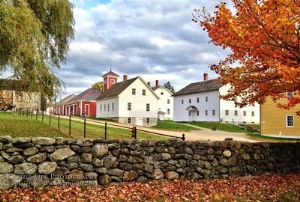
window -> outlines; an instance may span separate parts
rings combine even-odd
[[[288,115],[286,117],[286,127],[294,127],[294,116]]]
[[[147,103],[146,106],[146,111],[150,111],[150,104]]]
[[[106,111],[106,104],[104,104],[104,111]]]
[[[182,98],[181,103],[182,104],[184,104],[184,100]]]
[[[159,94],[164,95],[164,93],[162,92]]]
[[[189,99],[189,103],[191,103],[191,99]]]
[[[134,87],[132,90],[132,95],[136,95],[136,89]]]
[[[197,111],[197,116],[199,116],[199,111]]]
[[[115,83],[115,80],[114,79],[110,79],[110,83],[113,84]]]
[[[142,91],[142,95],[145,96],[146,94],[146,90],[144,88]]]
[[[167,99],[167,104],[170,104],[170,99]]]
[[[225,115],[228,116],[229,114],[229,110],[225,110]]]
[[[243,111],[243,116],[246,116],[246,111]]]
[[[236,109],[234,112],[235,117],[236,116],[238,116],[238,111]]]
[[[146,118],[146,123],[149,124],[150,124],[150,118]]]
[[[205,114],[207,117],[208,113],[208,110],[205,110]]]
[[[112,103],[112,109],[114,112],[114,103]]]
[[[100,104],[100,111],[102,111],[102,104]]]
[[[200,101],[199,96],[197,99],[197,103],[201,102]]]
[[[294,96],[294,92],[286,92],[286,98],[289,99],[293,97]]]
[[[108,111],[110,111],[110,105],[109,104],[107,105]]]
[[[131,124],[132,123],[132,119],[130,118],[128,118],[127,121],[127,123]]]
[[[215,116],[215,110],[212,110],[212,115]]]
[[[251,116],[255,116],[255,112],[253,110],[251,113]]]
[[[130,110],[131,110],[131,103],[129,101],[127,104],[127,109]]]
[[[206,95],[205,100],[207,103],[208,101],[208,97]]]
[[[191,111],[189,111],[189,116],[191,116]]]
[[[167,113],[169,116],[170,112],[170,109],[167,109]]]

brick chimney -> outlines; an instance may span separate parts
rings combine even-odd
[[[128,77],[127,75],[123,75],[123,82],[126,81],[127,81]]]
[[[155,87],[159,87],[159,80],[156,80],[156,84]]]
[[[205,73],[203,75],[203,80],[206,81],[208,80],[208,75],[209,74]]]
[[[150,82],[147,82],[147,84],[150,88],[151,86]]]

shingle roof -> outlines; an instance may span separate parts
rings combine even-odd
[[[105,77],[109,75],[112,76],[119,77],[119,75],[115,73],[110,70],[110,71],[102,76],[103,77]]]
[[[173,95],[174,96],[189,94],[197,93],[202,92],[211,91],[220,89],[223,85],[219,80],[215,79],[211,80],[209,80],[205,81],[192,83],[183,88]]]
[[[125,81],[120,82],[115,84],[111,87],[105,92],[100,95],[96,100],[108,98],[112,97],[116,97],[117,96],[121,93],[130,85],[136,80],[140,77],[134,77],[136,78],[129,79]]]
[[[69,95],[59,101],[57,104],[61,105],[67,102],[76,96],[76,94],[73,94]]]
[[[99,97],[101,94],[102,93],[98,90],[94,88],[89,88],[78,95],[74,97],[67,102],[69,104],[74,102],[83,101],[95,101],[97,97]]]

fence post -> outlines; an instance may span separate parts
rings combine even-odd
[[[132,138],[133,136],[136,140],[137,136],[136,133],[137,135],[137,131],[136,127],[132,127],[131,133],[132,131]]]
[[[60,113],[58,113],[58,133],[60,130]]]
[[[71,115],[70,113],[69,120],[69,137],[71,134]]]
[[[38,120],[38,108],[36,111],[36,120]]]
[[[107,140],[107,122],[105,122],[105,140]]]
[[[86,138],[86,118],[84,116],[84,138]]]

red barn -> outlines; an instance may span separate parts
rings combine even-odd
[[[69,101],[65,103],[65,115],[74,115],[81,116],[83,113],[84,112],[86,116],[96,116],[96,98],[98,98],[101,94],[102,93],[98,90],[94,88],[89,88],[83,92],[69,100]]]
[[[65,105],[67,102],[76,96],[75,94],[70,94],[72,95],[69,95],[64,98],[58,102],[54,105],[54,109],[53,114],[67,115]]]

